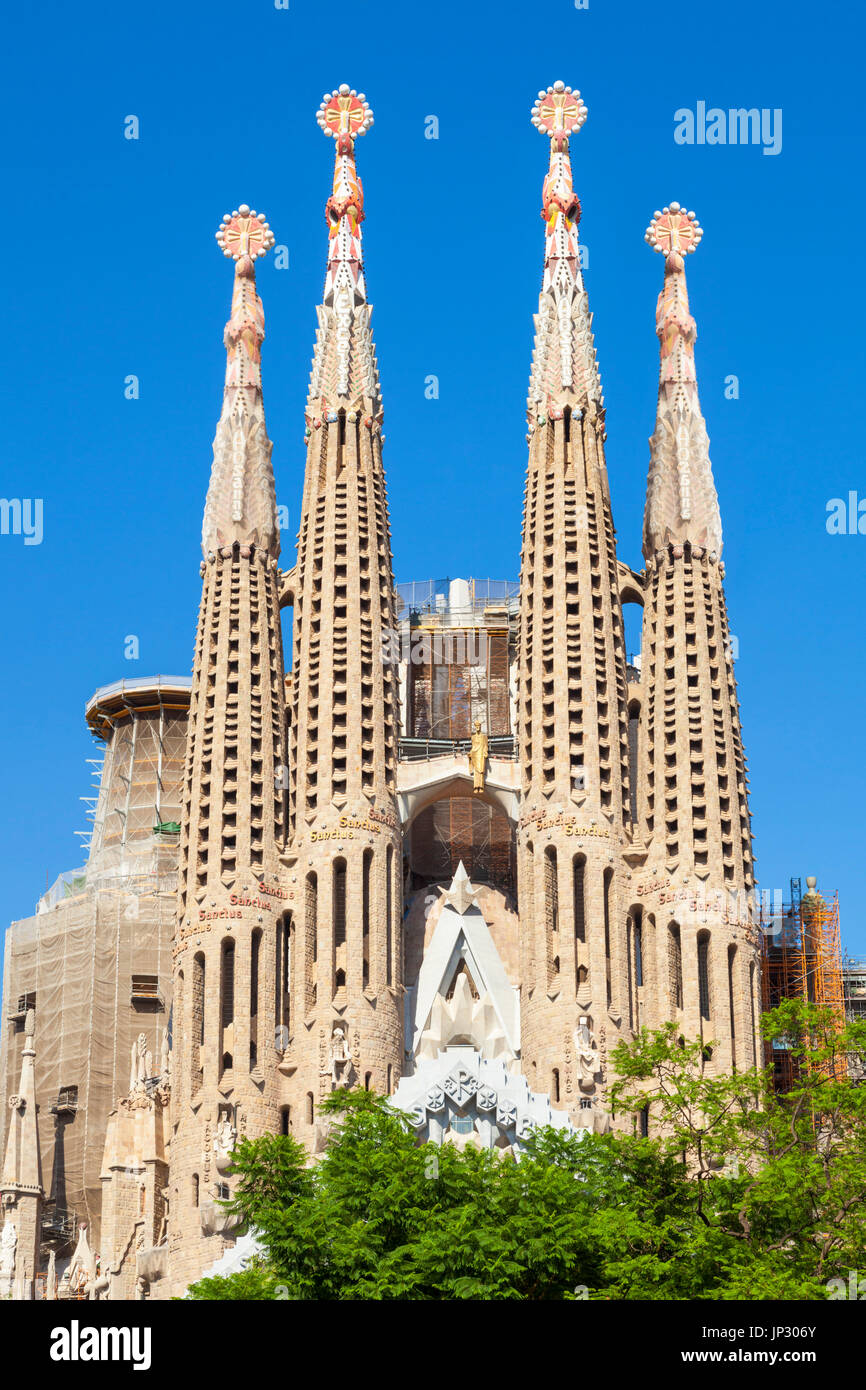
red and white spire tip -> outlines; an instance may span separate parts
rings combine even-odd
[[[701,240],[703,232],[694,212],[684,210],[678,202],[672,202],[660,211],[656,211],[645,233],[645,241],[656,251],[665,255],[667,262],[675,268],[682,268],[682,257],[694,252]]]
[[[242,203],[239,208],[224,216],[215,237],[226,258],[232,258],[236,263],[236,274],[249,276],[252,272],[254,260],[265,255],[268,249],[274,245],[275,238],[263,213],[258,213]]]
[[[364,94],[352,89],[345,83],[330,93],[325,93],[317,114],[317,121],[324,134],[338,141],[338,153],[350,153],[354,140],[367,132],[374,122],[374,116]]]
[[[587,108],[578,89],[573,89],[560,80],[545,90],[541,90],[532,109],[531,121],[541,133],[546,135],[560,148],[567,147],[569,136],[578,132],[586,120]]]

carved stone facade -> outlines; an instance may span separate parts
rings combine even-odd
[[[107,1280],[112,1299],[167,1296],[168,1283],[167,1238],[169,1206],[169,1156],[171,1139],[169,1121],[171,1075],[167,1057],[163,1057],[158,1071],[139,1040],[134,1047],[130,1089],[110,1116],[101,1173],[103,1192],[100,1245],[102,1274]]]
[[[275,996],[279,909],[286,892],[279,886],[279,852],[285,834],[286,780],[284,665],[278,591],[279,540],[270,445],[265,429],[260,364],[265,315],[255,287],[254,263],[274,241],[265,218],[243,204],[220,227],[217,240],[236,268],[231,313],[225,332],[227,360],[223,408],[217,428],[203,530],[202,596],[193,668],[182,828],[178,925],[174,948],[172,1117],[169,1248],[172,1288],[183,1287],[212,1257],[212,1205],[229,1188],[214,1155],[214,1138],[229,1125],[253,1136],[278,1127],[279,1087],[270,1002]]]
[[[719,1044],[710,1066],[750,1065],[757,1057],[758,959],[749,893],[754,886],[745,766],[720,561],[721,529],[694,369],[695,324],[689,313],[682,258],[701,240],[697,220],[674,204],[655,217],[646,238],[666,255],[665,285],[656,314],[661,358],[658,416],[651,452],[644,540],[645,571],[637,575],[617,559],[604,454],[604,415],[576,237],[581,209],[572,185],[567,143],[586,118],[581,97],[560,82],[539,95],[533,122],[550,140],[550,170],[543,190],[547,245],[528,407],[530,457],[525,501],[521,584],[521,737],[522,795],[518,858],[523,959],[523,1064],[533,1086],[559,1094],[567,1105],[603,1107],[609,1078],[608,1056],[618,1040],[674,1017],[691,1034]],[[644,605],[643,656],[627,664],[621,602]]]
[[[290,832],[282,867],[293,902],[283,921],[282,972],[286,981],[279,1023],[286,1031],[282,1104],[293,1132],[309,1141],[315,1136],[318,1100],[351,1069],[358,1082],[387,1093],[399,1078],[402,1059],[401,839],[396,797],[398,695],[395,664],[385,659],[395,617],[389,522],[382,455],[382,405],[365,284],[362,243],[363,196],[355,165],[355,142],[373,122],[365,99],[341,87],[321,104],[318,123],[335,141],[334,186],[326,210],[329,239],[328,263],[306,410],[307,455],[296,564],[285,579],[285,597],[294,606],[290,778]],[[337,1064],[334,1044],[339,1035],[352,1058]]]
[[[336,140],[333,191],[327,203],[328,259],[306,409],[306,459],[296,561],[284,570],[260,375],[264,317],[253,265],[274,241],[264,216],[244,205],[222,220],[217,242],[235,266],[224,395],[203,522],[202,598],[195,647],[180,822],[172,980],[160,1007],[171,1010],[171,1030],[125,1026],[101,1165],[102,1221],[97,1256],[84,1235],[70,1268],[95,1296],[166,1299],[206,1271],[233,1271],[256,1249],[221,1205],[235,1184],[231,1159],[237,1142],[272,1130],[297,1136],[314,1159],[328,1139],[320,1101],[335,1088],[358,1085],[394,1096],[422,1140],[489,1146],[518,1157],[532,1126],[605,1130],[616,1043],[671,1019],[715,1048],[708,1067],[746,1066],[755,1058],[759,970],[747,893],[754,887],[746,776],[724,592],[719,513],[698,397],[683,257],[701,238],[695,217],[672,204],[653,219],[647,239],[667,257],[656,321],[662,362],[640,574],[618,560],[605,455],[605,414],[584,277],[568,139],[587,117],[580,95],[560,82],[539,94],[532,120],[551,146],[543,196],[545,258],[530,382],[520,585],[485,589],[459,579],[419,597],[414,586],[394,589],[382,442],[383,413],[363,261],[364,202],[354,148],[373,120],[366,98],[344,86],[323,98],[318,124]],[[0,1282],[38,1266],[41,1181],[6,1173],[7,1222],[0,1234]],[[623,604],[645,606],[642,658],[626,656]],[[280,609],[293,608],[292,666],[286,673]],[[126,691],[110,719],[125,719]]]
[[[36,1279],[39,1270],[44,1192],[41,1163],[35,1077],[35,1012],[32,1008],[27,1011],[24,1027],[25,1038],[20,1077],[15,1093],[7,1098],[10,1114],[5,1156],[0,1183],[0,1298],[28,1299],[33,1297]]]
[[[580,1014],[590,1015],[596,1030],[609,1017],[614,1027],[628,1026],[625,848],[631,844],[626,658],[616,550],[604,450],[605,413],[581,269],[577,230],[581,210],[570,175],[569,134],[582,126],[587,111],[578,94],[560,83],[539,96],[533,123],[550,139],[550,166],[543,193],[546,248],[528,405],[529,464],[525,497],[521,578],[520,756],[523,788],[517,844],[523,947],[523,1057],[532,1086],[576,1103],[572,1074],[564,1076],[563,1040],[573,1032]]]
[[[661,348],[657,423],[652,439],[644,534],[644,613],[641,679],[632,697],[640,707],[637,839],[643,843],[644,905],[631,911],[649,946],[645,986],[655,1021],[676,1017],[690,1036],[717,1043],[713,1066],[747,1068],[761,1059],[755,1028],[760,1006],[759,966],[748,898],[755,886],[746,768],[723,580],[721,520],[709,457],[709,441],[699,402],[694,354],[696,326],[689,309],[683,258],[697,248],[703,233],[694,214],[673,203],[654,216],[645,239],[665,257],[664,285],[658,301],[656,326]]]

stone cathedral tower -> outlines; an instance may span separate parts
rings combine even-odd
[[[208,1222],[221,1220],[212,1200],[226,1193],[222,1173],[236,1135],[254,1135],[278,1127],[279,1077],[274,1066],[271,1002],[275,989],[278,850],[284,835],[285,706],[277,563],[280,548],[271,457],[263,410],[260,364],[265,319],[255,283],[254,263],[274,241],[265,219],[243,205],[224,219],[216,238],[235,269],[231,314],[225,330],[227,361],[223,409],[218,423],[203,528],[203,587],[194,659],[182,822],[178,926],[175,942],[173,1026],[170,1255],[173,1281],[196,1276],[207,1251]]]
[[[755,884],[746,772],[723,580],[721,517],[709,457],[709,440],[699,403],[694,352],[696,325],[689,308],[683,259],[700,243],[702,232],[694,214],[673,203],[654,215],[645,239],[665,257],[664,285],[657,306],[656,329],[660,345],[660,376],[656,426],[652,439],[642,548],[646,563],[642,663],[643,700],[640,723],[639,833],[646,844],[646,907],[656,906],[657,960],[654,1007],[656,1019],[680,1018],[690,1035],[718,1040],[717,1065],[748,1067],[758,1060],[755,1035],[758,1010],[758,962],[745,901]]]
[[[572,181],[568,136],[581,128],[587,114],[579,93],[560,82],[539,95],[532,121],[550,143],[550,165],[543,189],[546,246],[528,401],[529,455],[524,510],[521,570],[520,686],[521,819],[517,838],[522,951],[522,1039],[524,1066],[532,1087],[558,1094],[566,1106],[577,1104],[573,1034],[584,1016],[583,1031],[599,1036],[603,1071],[605,1045],[620,1026],[635,1020],[626,959],[634,944],[626,930],[622,852],[630,839],[626,659],[610,493],[604,454],[605,415],[577,236],[580,206]]]
[[[613,1043],[674,1018],[691,1035],[717,1041],[714,1067],[749,1066],[756,1060],[758,962],[749,894],[754,886],[745,765],[722,579],[720,518],[697,391],[694,357],[695,324],[689,313],[682,260],[702,234],[694,218],[674,204],[654,217],[646,239],[666,256],[665,285],[656,311],[661,363],[657,425],[653,436],[644,535],[645,571],[638,575],[617,559],[604,454],[605,417],[577,239],[580,205],[572,183],[568,141],[587,117],[579,94],[560,82],[539,95],[532,122],[550,141],[550,166],[543,193],[546,246],[528,405],[530,455],[524,506],[520,625],[520,751],[522,794],[518,839],[522,981],[522,1061],[529,1083],[566,1107],[604,1108]],[[626,665],[621,605],[624,599],[644,604],[642,663]]]
[[[74,914],[44,900],[36,922],[15,923],[6,948],[4,1077],[13,1096],[3,1170],[0,1291],[47,1277],[44,1207],[62,1235],[83,1213],[60,1211],[41,1183],[63,1155],[35,1116],[51,1085],[66,1126],[106,1119],[82,1084],[82,1047],[67,1028],[63,1050],[38,1039],[61,980],[74,987],[70,932],[86,922],[95,949],[112,956],[111,995],[130,987],[129,1029],[143,1006],[160,1017],[136,1037],[127,1094],[111,1093],[101,1170],[80,1138],[82,1191],[102,1183],[97,1283],[115,1297],[170,1298],[204,1273],[242,1268],[255,1236],[238,1236],[226,1207],[235,1143],[270,1131],[294,1135],[314,1158],[327,1138],[320,1102],[335,1087],[360,1085],[392,1097],[420,1138],[519,1153],[535,1126],[606,1129],[614,1045],[668,1021],[704,1042],[708,1068],[745,1068],[755,1062],[759,992],[748,789],[724,591],[720,516],[699,400],[684,263],[702,236],[696,218],[674,202],[654,216],[645,237],[666,259],[656,318],[661,357],[640,573],[618,559],[605,454],[605,412],[583,271],[569,142],[588,114],[579,93],[560,81],[539,94],[532,121],[550,145],[542,198],[545,250],[528,399],[528,456],[519,583],[462,579],[394,585],[382,446],[382,406],[362,251],[364,201],[354,148],[374,120],[364,96],[344,85],[323,98],[317,121],[336,146],[333,191],[326,204],[327,267],[306,406],[305,459],[296,562],[284,570],[261,382],[264,317],[253,266],[274,242],[265,216],[243,205],[224,218],[216,239],[235,265],[224,394],[204,515],[202,581],[183,777],[163,740],[162,698],[153,749],[162,808],[181,800],[180,830],[158,810],[152,835],[140,786],[135,843],[148,860],[179,832],[177,912],[137,917],[122,963],[114,948],[118,930],[83,895]],[[185,679],[108,686],[90,703],[140,747],[139,721],[168,690],[180,740],[185,724]],[[88,1070],[114,1078],[117,1029],[106,1026],[87,1041]],[[642,656],[626,656],[623,605],[644,607]],[[293,609],[292,669],[286,674],[280,609]],[[160,964],[172,943],[172,999]]]
[[[366,290],[362,248],[363,194],[355,163],[355,141],[374,121],[366,99],[344,85],[323,100],[317,117],[323,132],[335,140],[334,190],[326,205],[329,253],[306,410],[307,453],[297,561],[285,582],[286,596],[294,605],[288,868],[294,909],[285,920],[281,971],[288,990],[280,1004],[288,1045],[283,1067],[288,1079],[284,1094],[293,1131],[310,1143],[318,1099],[339,1079],[389,1093],[400,1074],[402,1055],[401,841],[396,802],[397,724],[397,670],[388,658],[395,622],[390,533],[382,456],[382,405]]]

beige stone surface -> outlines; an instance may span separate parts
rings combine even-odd
[[[236,257],[225,390],[205,511],[201,596],[189,708],[172,715],[174,740],[186,728],[185,766],[159,778],[181,790],[178,882],[164,886],[179,849],[154,844],[144,811],[123,804],[124,777],[148,742],[162,749],[166,717],[138,711],[119,735],[125,699],[98,706],[112,756],[96,841],[101,875],[83,906],[58,906],[30,953],[24,923],[8,949],[6,994],[63,990],[71,976],[64,952],[77,931],[102,963],[113,948],[159,979],[161,1027],[171,1006],[170,1068],[154,1029],[145,1076],[123,1074],[136,1014],[119,1008],[111,1041],[85,1040],[86,1012],[58,1014],[81,1064],[35,1073],[38,1094],[88,1074],[96,1137],[75,1159],[75,1209],[101,1187],[101,1221],[93,1229],[113,1298],[178,1295],[231,1247],[235,1233],[219,1204],[234,1188],[230,1156],[239,1139],[282,1130],[320,1153],[327,1130],[320,1103],[337,1086],[360,1084],[390,1094],[419,1062],[404,1021],[443,910],[435,873],[417,868],[411,834],[431,805],[447,802],[447,860],[465,843],[479,856],[478,927],[499,1001],[508,1003],[508,1066],[577,1126],[605,1128],[616,1043],[672,1019],[708,1046],[708,1068],[747,1067],[757,1058],[758,958],[746,895],[754,886],[748,788],[720,555],[721,534],[693,363],[694,334],[681,264],[668,263],[658,316],[662,361],[641,574],[618,560],[605,455],[605,411],[577,239],[579,215],[565,136],[554,134],[545,191],[546,253],[529,395],[518,642],[513,604],[479,619],[464,581],[453,582],[466,611],[427,613],[425,627],[496,628],[498,656],[476,680],[459,675],[444,714],[433,656],[415,673],[390,654],[398,630],[383,454],[383,414],[360,241],[364,209],[352,138],[369,124],[362,101],[347,90],[332,97],[345,129],[337,145],[327,275],[306,409],[306,455],[296,555],[281,558],[259,363],[265,322],[249,256]],[[440,933],[442,960],[431,950],[423,1013],[433,1018],[423,1059],[434,1068],[467,1017],[494,1017],[493,1000],[476,999],[451,937]],[[622,602],[645,606],[640,670],[626,661]],[[242,207],[220,234],[268,245],[269,230]],[[439,749],[421,753],[407,713],[413,702],[434,721]],[[4,1087],[19,1073],[24,1053],[14,1031],[4,1046]],[[133,937],[125,934],[117,888],[144,904]],[[123,870],[137,842],[148,869],[133,892]],[[498,727],[479,727],[472,770],[463,725],[478,712]],[[286,673],[280,606],[293,606],[291,670]],[[22,1237],[34,1247],[39,1199]],[[494,821],[497,856],[480,842]],[[57,1156],[42,1129],[43,1165]],[[131,809],[136,833],[116,830]]]

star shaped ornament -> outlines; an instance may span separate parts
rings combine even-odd
[[[461,859],[449,889],[439,889],[446,903],[460,915],[464,915],[470,907],[479,906],[476,900],[478,891],[472,885]]]

